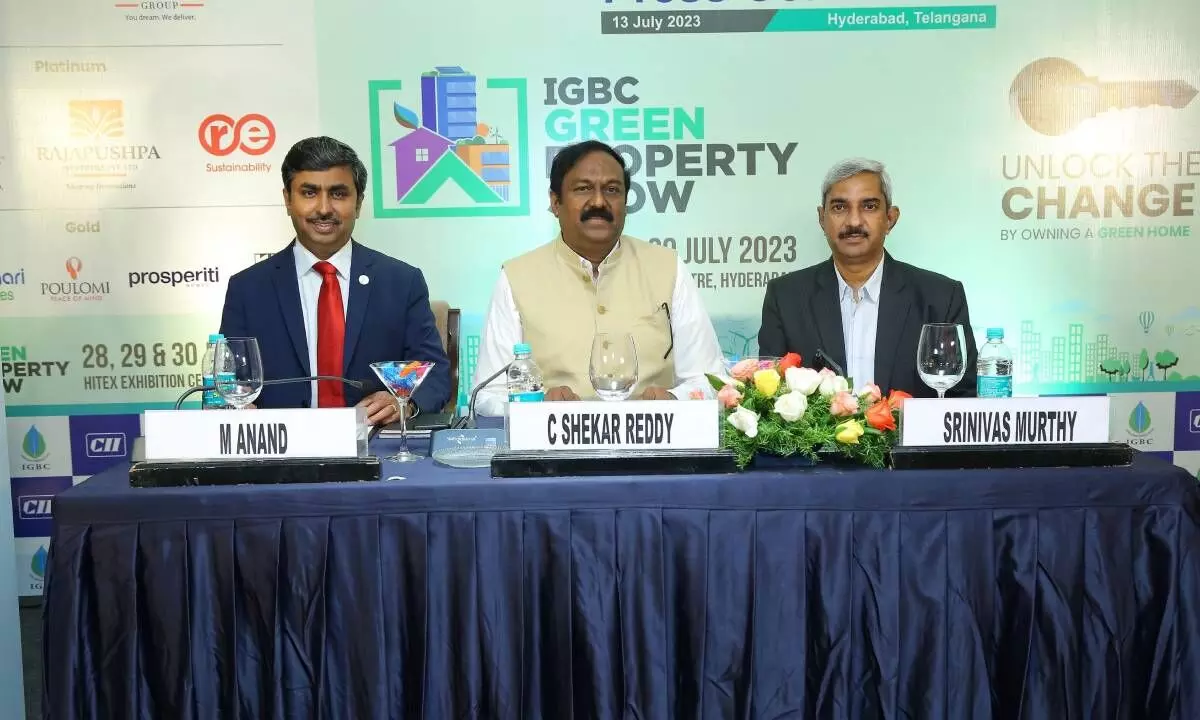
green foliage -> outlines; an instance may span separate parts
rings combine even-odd
[[[1100,362],[1100,370],[1107,375],[1114,376],[1121,372],[1121,364],[1119,360],[1115,358],[1110,358]]]
[[[1178,356],[1174,353],[1168,350],[1163,350],[1155,354],[1155,365],[1162,370],[1166,370],[1178,364],[1179,360]]]
[[[1149,365],[1149,357],[1148,352],[1144,347],[1139,356],[1138,363],[1138,367],[1141,371],[1145,371]]]

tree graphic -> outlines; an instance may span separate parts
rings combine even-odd
[[[1144,382],[1146,379],[1146,371],[1149,366],[1149,357],[1148,352],[1144,347],[1140,353],[1138,360],[1138,368],[1141,373],[1141,378]],[[1151,373],[1151,380],[1153,377]]]
[[[1120,373],[1122,377],[1122,381],[1128,381],[1132,369],[1129,360],[1120,360]]]
[[[1162,371],[1162,378],[1167,379],[1166,371],[1178,364],[1179,360],[1178,356],[1174,353],[1168,350],[1159,351],[1155,356],[1155,366]],[[1176,372],[1171,375],[1176,375]]]
[[[1110,383],[1114,381],[1115,376],[1121,372],[1121,364],[1119,360],[1115,358],[1110,358],[1101,362],[1099,368],[1101,372],[1109,376]]]

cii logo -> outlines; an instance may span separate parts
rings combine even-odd
[[[420,105],[414,110],[415,93],[404,94],[402,81],[369,81],[371,131],[374,215],[379,218],[522,216],[529,214],[529,177],[528,106],[525,78],[487,78],[485,92],[480,92],[480,80],[459,66],[441,66],[422,74],[419,84]]]
[[[126,437],[124,433],[88,433],[85,438],[85,445],[87,457],[92,458],[120,458],[125,456]]]

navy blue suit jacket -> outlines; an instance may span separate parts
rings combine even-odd
[[[428,360],[437,363],[413,397],[413,402],[424,412],[440,412],[451,397],[448,360],[439,335],[429,301],[427,285],[420,269],[353,242],[346,323],[343,377],[368,383],[362,391],[344,385],[347,406],[355,405],[363,396],[384,388],[369,366],[373,362],[393,360]],[[256,337],[259,343],[265,380],[317,375],[310,363],[293,248],[291,243],[285,249],[229,278],[220,331],[227,337]],[[254,404],[263,408],[295,408],[311,406],[311,382],[266,386]],[[359,276],[370,278],[368,284],[360,284]]]

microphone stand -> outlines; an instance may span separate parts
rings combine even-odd
[[[473,428],[476,426],[475,409],[478,393],[495,379],[506,372],[511,366],[513,362],[509,362],[475,387],[472,392],[470,397],[467,416],[454,423],[451,429]]]
[[[308,382],[321,380],[341,382],[356,389],[360,390],[365,386],[363,382],[335,376],[317,375],[300,378],[287,378],[263,381],[262,386],[278,385]],[[183,393],[176,401],[174,409],[179,410],[184,401],[193,394],[216,388],[201,385],[192,387]]]

